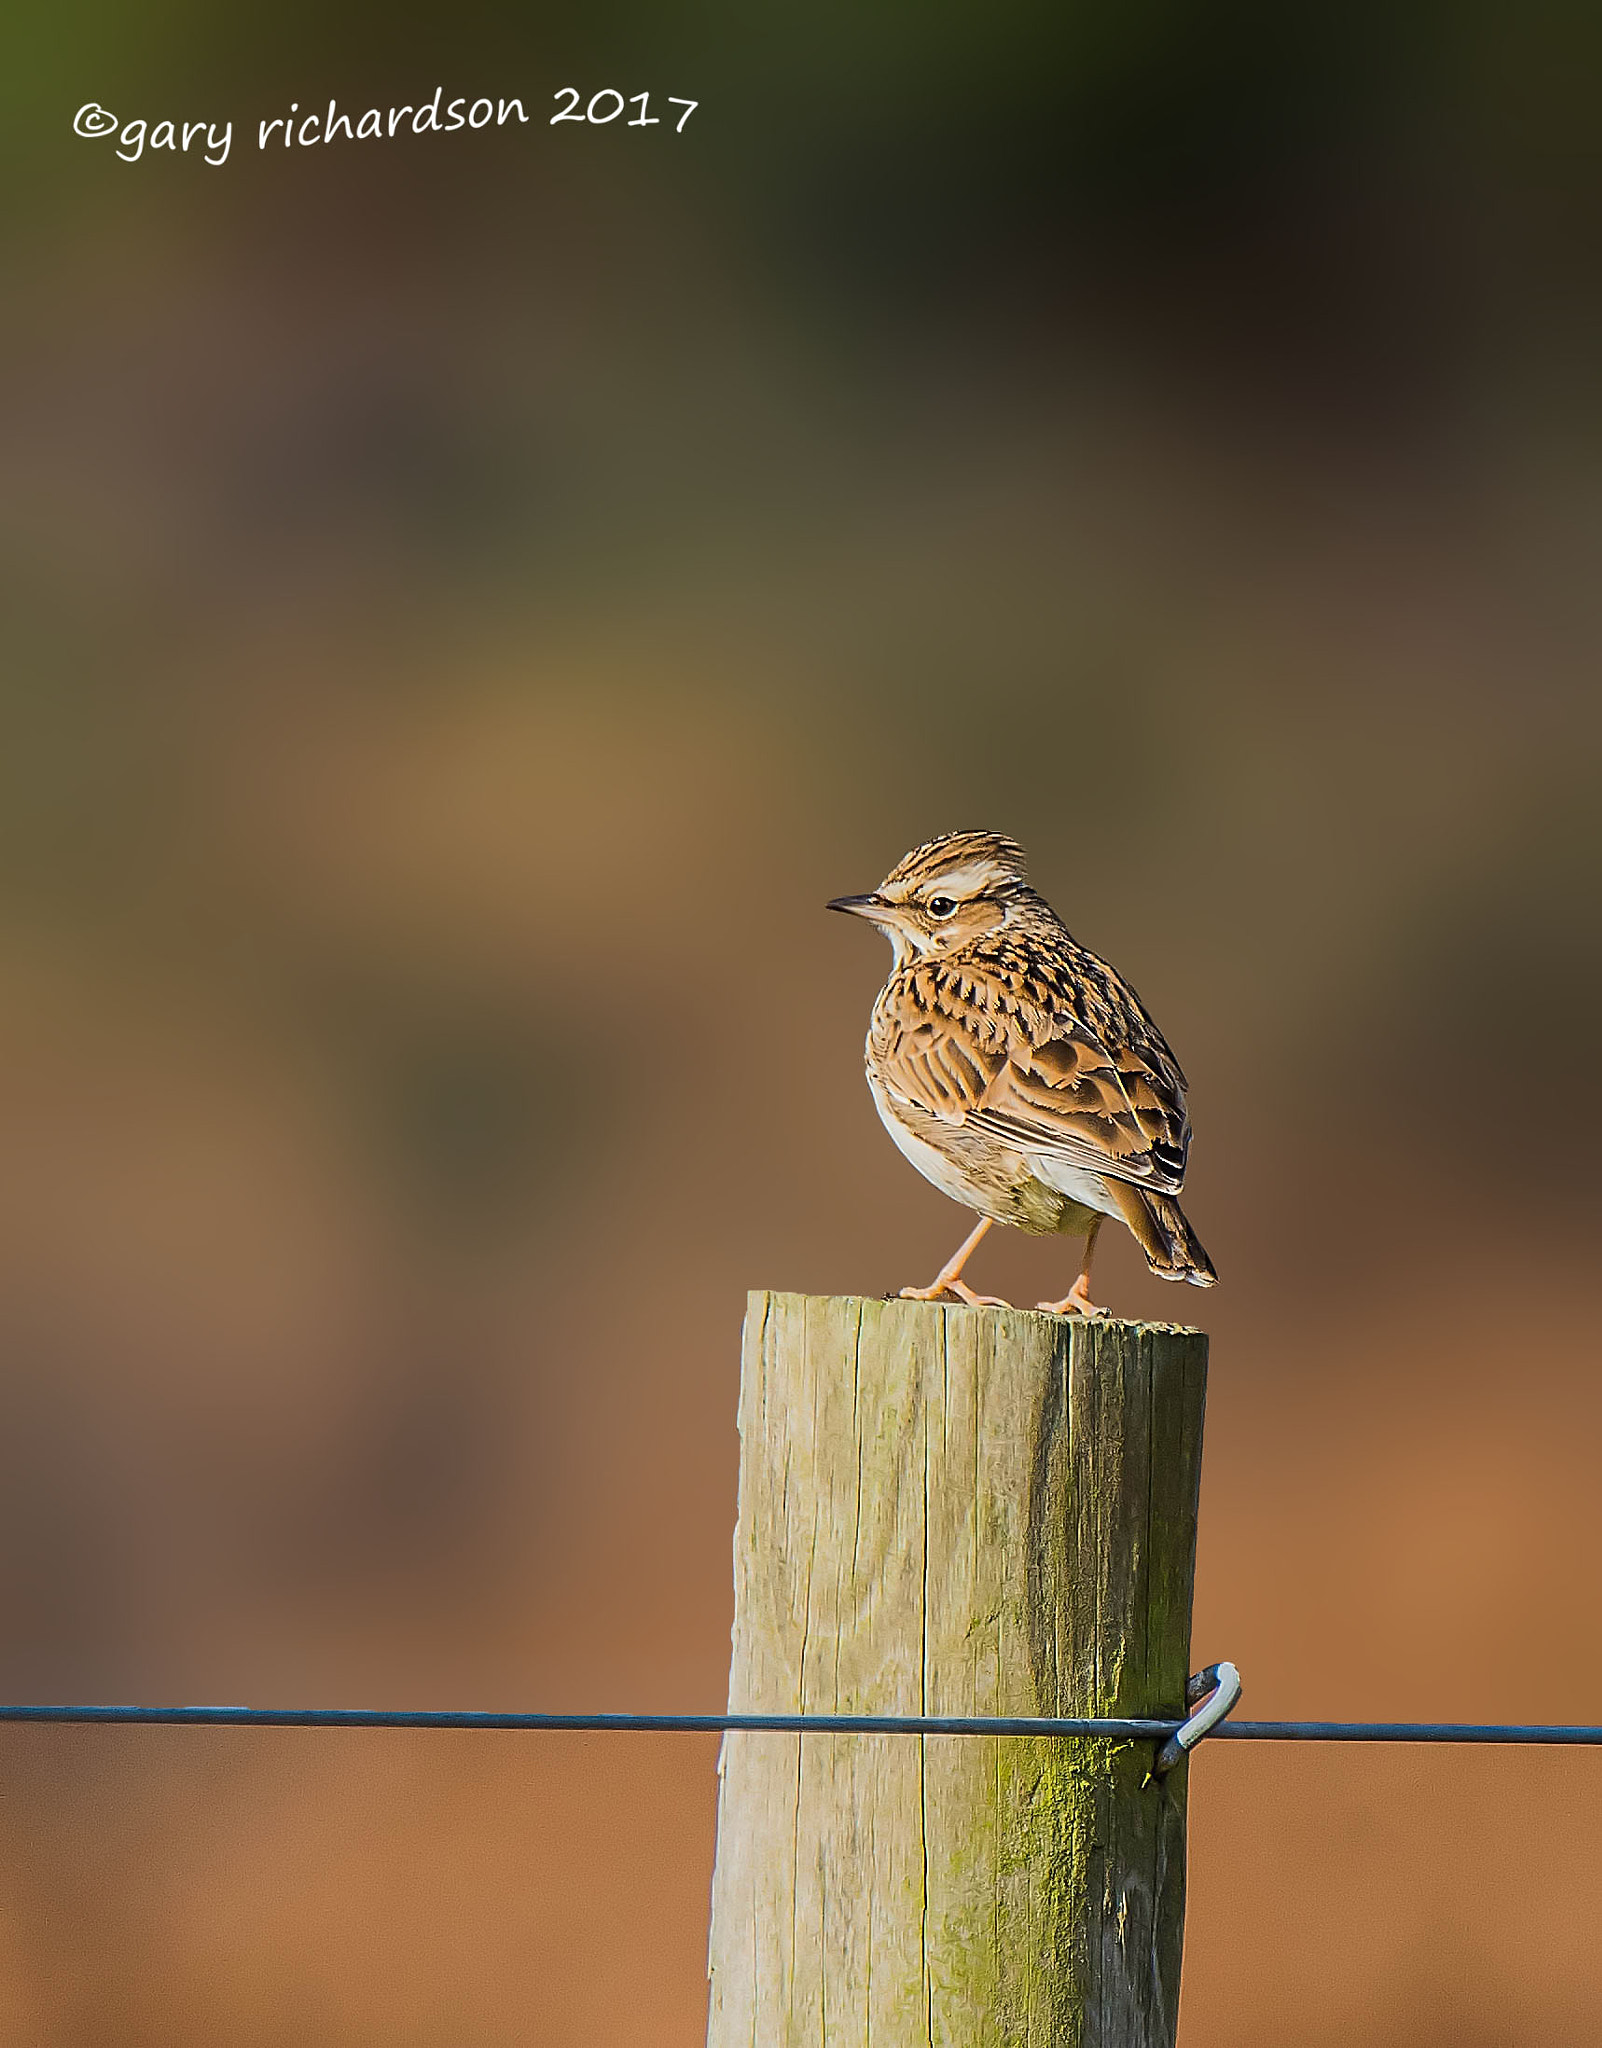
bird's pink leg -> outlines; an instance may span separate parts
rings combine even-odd
[[[1105,1314],[1106,1310],[1093,1303],[1088,1292],[1092,1257],[1103,1219],[1099,1214],[1093,1222],[1087,1234],[1080,1272],[1068,1294],[1059,1301],[1037,1303],[1037,1308],[1056,1314],[1077,1314],[1093,1317]]]
[[[1010,1303],[999,1298],[978,1295],[962,1281],[960,1276],[966,1262],[991,1227],[993,1218],[982,1218],[976,1227],[927,1288],[905,1287],[899,1291],[902,1299],[933,1300],[948,1292],[969,1305],[1011,1307]]]

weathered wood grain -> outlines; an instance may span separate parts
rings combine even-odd
[[[1136,1716],[1179,1714],[1187,1675],[1207,1339],[1198,1331],[937,1304],[753,1293],[744,1340],[731,1710]],[[1147,1785],[1152,1747],[1038,1739],[735,1733],[724,1740],[710,1952],[710,2048],[1172,2048],[1183,1924],[1185,1768]]]

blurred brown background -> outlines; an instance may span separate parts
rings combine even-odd
[[[1239,1661],[1255,1714],[1602,1719],[1595,1311],[1602,838],[1597,52],[1591,16],[1559,5],[845,7],[494,10],[124,8],[70,0],[6,30],[0,947],[0,1690],[7,1698],[712,1709],[726,1680],[739,1317],[748,1285],[877,1292],[929,1274],[962,1227],[878,1129],[859,1067],[883,946],[821,911],[931,832],[973,822],[1018,835],[1068,923],[1135,979],[1193,1076],[1193,1213],[1224,1282],[1181,1303],[1110,1241],[1098,1275],[1122,1312],[1203,1314],[1214,1340],[1195,1656]],[[716,1746],[697,1739],[0,1731],[0,2040],[29,2045],[687,2048],[701,2038]],[[1217,1747],[1195,1770],[1186,2048],[1552,2048],[1602,2037],[1602,1763],[1586,1754]],[[417,102],[435,87],[524,97],[528,128],[258,155],[255,123],[301,105]],[[91,96],[127,117],[234,119],[230,162],[119,161],[69,128]],[[685,134],[543,125],[566,83],[700,99]],[[984,1248],[980,1283],[1028,1299],[1069,1279],[1073,1246],[1014,1239]]]

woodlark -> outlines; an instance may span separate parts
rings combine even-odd
[[[873,1008],[865,1054],[867,1080],[880,1116],[898,1147],[929,1181],[982,1220],[928,1287],[901,1289],[906,1297],[1009,1305],[975,1293],[960,1278],[967,1260],[993,1223],[1085,1236],[1082,1270],[1064,1299],[1037,1305],[1055,1313],[1101,1314],[1088,1293],[1091,1259],[1104,1217],[1121,1217],[1159,1277],[1210,1287],[1216,1271],[1175,1198],[1183,1185],[1191,1133],[1182,1069],[1134,991],[1111,966],[1078,944],[1030,883],[1023,849],[1007,837],[964,831],[941,836],[907,854],[871,894],[838,898],[827,907],[865,917],[879,927],[894,948],[891,973]]]

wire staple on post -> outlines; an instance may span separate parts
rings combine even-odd
[[[1190,1678],[1186,1688],[1186,1706],[1195,1709],[1161,1747],[1153,1764],[1153,1776],[1161,1776],[1172,1769],[1210,1732],[1227,1716],[1241,1697],[1242,1683],[1237,1667],[1231,1662],[1223,1661],[1207,1667]]]

